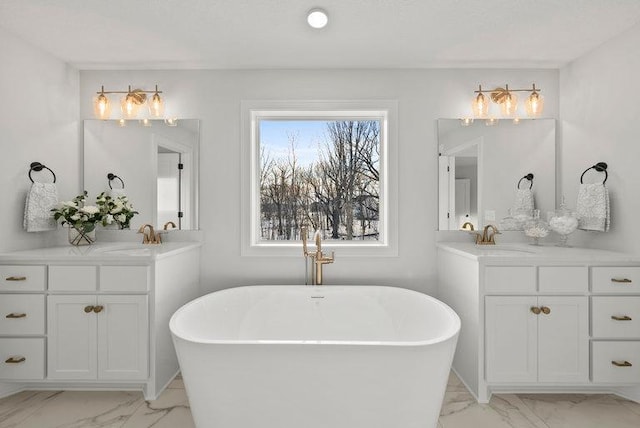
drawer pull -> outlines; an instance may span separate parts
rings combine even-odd
[[[6,318],[11,319],[25,318],[28,315],[25,313],[11,313],[6,315]]]
[[[27,359],[24,357],[11,357],[6,360],[5,359],[5,363],[10,364],[15,364],[24,362]]]
[[[11,276],[4,279],[7,281],[26,281],[27,278],[24,276]]]
[[[93,312],[96,313],[100,313],[104,308],[103,306],[98,305],[93,308]]]
[[[550,314],[551,310],[549,307],[543,306],[540,309],[542,312],[543,313],[546,315]]]
[[[84,312],[86,313],[90,313],[90,312],[94,311],[94,306],[89,305],[84,308]]]
[[[541,309],[538,307],[532,307],[531,306],[530,311],[533,313],[537,315],[539,315],[541,313]]]
[[[614,361],[616,360],[610,362],[615,366],[620,367],[632,367],[632,365],[630,362],[626,361]]]
[[[611,319],[618,321],[630,321],[633,319],[630,317],[625,315],[623,316],[617,316],[613,315],[612,317],[611,315]]]
[[[616,283],[624,283],[629,284],[627,283],[632,283],[632,280],[631,280],[627,278],[611,278],[611,282]]]

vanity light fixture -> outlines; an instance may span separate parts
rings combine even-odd
[[[147,102],[147,94],[153,94],[150,101],[148,102],[150,115],[153,117],[162,117],[164,113],[164,101],[159,94],[163,93],[158,88],[157,84],[154,91],[147,91],[140,89],[132,89],[129,84],[127,91],[105,91],[103,85],[94,100],[94,111],[96,118],[104,120],[109,119],[110,115],[110,101],[106,94],[125,94],[120,103],[123,118],[128,119],[134,119],[138,114],[139,108]]]
[[[512,117],[516,114],[518,100],[515,92],[531,92],[525,103],[528,117],[538,117],[542,114],[544,102],[542,97],[539,92],[541,91],[534,83],[531,89],[510,89],[506,84],[504,88],[498,87],[492,90],[488,91],[489,96],[486,96],[480,84],[478,90],[474,91],[475,94],[472,103],[472,110],[475,117],[480,118],[487,118],[489,106],[488,98],[489,99],[500,106],[503,117]]]
[[[325,27],[328,23],[328,17],[327,12],[320,8],[312,8],[308,13],[307,17],[307,21],[310,26],[315,29],[321,29]]]

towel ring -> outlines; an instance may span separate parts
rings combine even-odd
[[[581,174],[580,179],[580,183],[583,184],[583,177],[587,171],[591,170],[589,169],[594,169],[599,172],[603,172],[605,173],[605,177],[602,183],[603,184],[605,184],[608,178],[608,174],[607,170],[608,166],[607,163],[603,162],[598,162],[598,163],[588,168]]]
[[[44,165],[39,162],[33,162],[30,164],[30,168],[28,174],[29,178],[32,183],[34,183],[34,181],[32,177],[31,176],[32,171],[37,171],[37,172],[41,171],[45,169],[49,170],[53,176],[53,183],[57,183],[56,182],[57,179],[55,174],[51,169]]]
[[[520,189],[520,185],[522,181],[523,180],[527,179],[528,180],[530,185],[529,189],[532,189],[534,175],[531,173],[529,173],[523,177],[519,180],[517,185],[517,189]]]
[[[108,173],[107,176],[110,189],[113,189],[111,182],[112,180],[117,179],[121,182],[122,188],[123,190],[125,186],[123,180],[118,176],[112,173]]]

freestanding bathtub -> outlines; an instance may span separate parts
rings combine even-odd
[[[436,427],[460,326],[460,319],[453,310],[435,298],[403,288],[375,286],[246,286],[214,292],[187,303],[172,316],[170,326],[195,424],[200,428],[415,428]]]

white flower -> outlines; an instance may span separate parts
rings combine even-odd
[[[106,224],[112,224],[114,220],[114,218],[111,214],[107,214],[109,215],[106,215],[105,220]]]
[[[80,215],[77,213],[71,216],[71,220],[78,220],[80,219]]]
[[[79,210],[87,214],[91,215],[96,214],[100,212],[100,210],[98,207],[89,205],[87,206],[85,206]]]
[[[61,201],[58,205],[58,209],[63,209],[66,207],[76,207],[76,204],[72,201]]]
[[[126,216],[124,214],[120,214],[115,217],[118,222],[123,223],[126,221]]]

